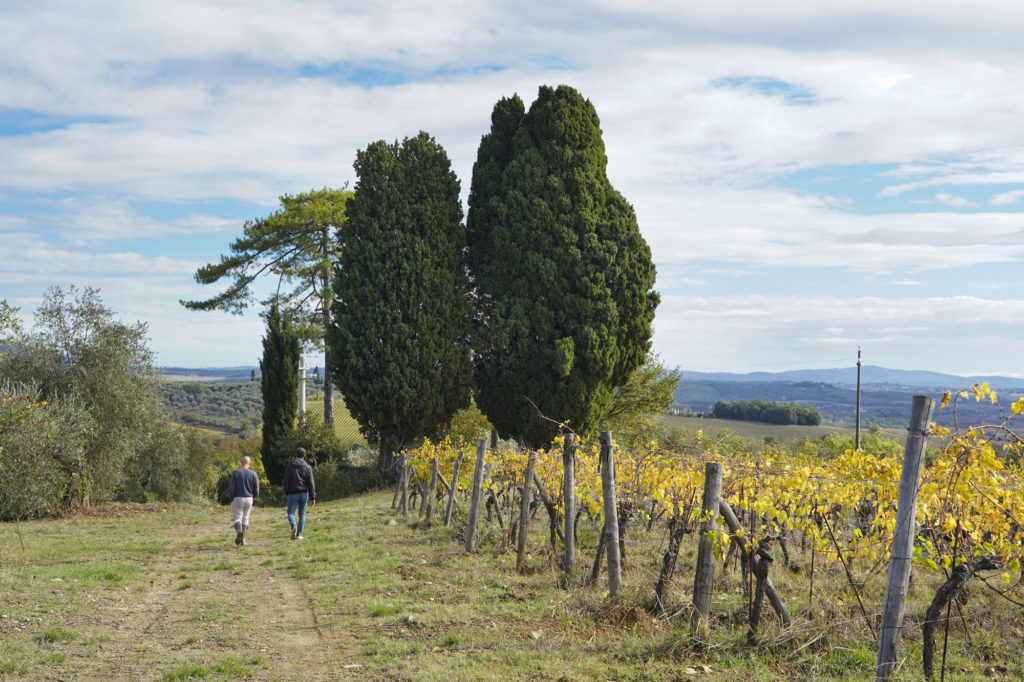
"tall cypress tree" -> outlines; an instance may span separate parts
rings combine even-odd
[[[262,453],[263,465],[269,481],[276,483],[280,481],[284,471],[285,462],[277,450],[279,440],[295,427],[298,409],[298,394],[300,351],[300,343],[287,314],[282,313],[275,301],[267,313],[267,333],[263,340],[263,357],[261,361],[261,388],[263,400]]]
[[[468,281],[462,260],[465,243],[465,229],[459,195],[460,184],[441,145],[423,131],[417,137],[390,144],[378,140],[357,153],[355,191],[346,208],[348,221],[338,229],[339,257],[334,276],[335,295],[334,321],[327,338],[334,352],[332,373],[349,410],[366,436],[379,442],[382,468],[393,464],[393,453],[423,437],[436,434],[460,408],[468,405],[472,368],[466,343],[471,316],[468,294]]]
[[[644,360],[650,347],[651,325],[659,297],[652,289],[656,275],[649,248],[640,234],[633,207],[611,185],[606,174],[607,161],[598,116],[592,104],[571,87],[542,87],[528,113],[518,95],[500,100],[493,109],[491,131],[482,138],[474,168],[469,200],[467,261],[475,287],[477,319],[470,341],[476,355],[476,402],[503,436],[517,437],[534,446],[547,444],[557,432],[558,422],[567,422],[576,432],[587,433],[600,427],[599,418],[607,412],[614,392]]]

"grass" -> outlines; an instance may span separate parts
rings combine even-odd
[[[59,626],[55,626],[46,629],[41,633],[40,637],[43,641],[50,642],[69,642],[75,639],[76,633],[66,628]]]
[[[817,438],[835,433],[853,435],[854,428],[831,425],[808,426],[767,424],[767,423],[699,417],[675,416],[668,415],[661,418],[668,428],[683,427],[690,431],[702,430],[708,434],[717,434],[722,431],[739,436],[760,446],[766,438],[779,442],[798,440],[804,438]],[[907,435],[905,429],[882,428],[880,433],[885,437],[902,443]],[[862,434],[866,431],[868,425],[863,425]]]
[[[345,678],[430,681],[455,679],[620,680],[700,679],[737,681],[794,679],[857,680],[873,678],[875,647],[841,567],[816,565],[814,601],[809,600],[809,556],[792,547],[792,570],[778,557],[771,576],[794,616],[795,626],[786,631],[768,611],[756,647],[747,644],[745,603],[739,571],[718,564],[711,630],[704,640],[693,637],[686,618],[696,546],[695,535],[686,535],[677,573],[668,593],[670,615],[655,614],[649,608],[664,546],[664,527],[629,524],[623,597],[609,602],[603,576],[594,587],[575,581],[565,588],[547,540],[544,510],[534,520],[525,575],[516,574],[514,553],[495,525],[481,525],[479,552],[468,556],[460,549],[466,514],[456,513],[452,527],[412,528],[416,513],[391,525],[390,491],[311,507],[305,542],[292,542],[282,509],[255,510],[250,545],[238,548],[224,525],[226,509],[178,507],[167,513],[124,517],[116,525],[89,518],[23,523],[24,553],[11,526],[0,527],[0,677],[62,679],[95,678],[292,680]],[[949,635],[946,679],[983,680],[994,669],[1010,680],[1024,675],[1017,653],[1024,642],[1024,614],[973,582],[964,609],[967,628],[956,622]],[[934,591],[934,574],[915,576],[902,655],[907,657],[898,679],[920,680],[920,619]],[[876,614],[884,591],[884,569],[866,577],[855,567],[870,614]],[[580,530],[580,574],[588,574],[599,529],[583,517]],[[111,544],[122,547],[116,564],[107,563]]]

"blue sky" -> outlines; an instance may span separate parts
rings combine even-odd
[[[48,286],[93,286],[122,319],[146,321],[159,364],[199,367],[258,363],[263,328],[259,317],[185,311],[177,300],[211,296],[191,279],[196,268],[224,254],[246,220],[272,213],[281,194],[352,183],[354,153],[376,139],[395,140],[426,129],[446,148],[466,194],[477,147],[495,101],[514,92],[531,102],[540,84],[572,84],[593,102],[601,118],[611,180],[633,205],[659,271],[654,346],[667,363],[691,370],[743,372],[850,366],[862,347],[865,362],[897,368],[1024,376],[1024,46],[1024,8],[1012,2],[693,2],[509,2],[453,3],[287,1],[138,3],[14,0],[0,11],[0,297],[20,307],[27,324]]]

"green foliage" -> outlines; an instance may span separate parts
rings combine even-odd
[[[21,333],[21,326],[17,314],[20,309],[9,305],[6,299],[0,299],[0,345],[8,343]],[[4,349],[0,346],[0,354]]]
[[[651,290],[656,276],[649,249],[640,233],[632,206],[611,186],[606,174],[606,158],[598,116],[592,104],[569,86],[542,87],[528,113],[518,95],[500,100],[493,109],[491,131],[482,138],[474,168],[467,223],[469,238],[467,260],[475,286],[477,319],[470,341],[476,355],[477,403],[503,436],[521,437],[532,446],[544,445],[556,435],[560,421],[583,435],[595,431],[612,406],[615,386],[623,385],[647,356],[658,295]]]
[[[635,447],[662,439],[664,428],[659,418],[667,412],[673,401],[673,397],[682,375],[678,370],[666,368],[656,355],[649,354],[644,364],[635,370],[624,385],[616,387],[610,408],[602,420],[602,428],[614,431],[616,442],[627,447]]]
[[[328,285],[331,272],[330,260],[334,250],[329,231],[345,222],[345,202],[352,194],[342,189],[325,188],[295,195],[280,196],[281,209],[267,217],[244,223],[243,236],[231,243],[231,256],[222,256],[219,263],[205,265],[196,272],[195,279],[199,284],[214,284],[226,279],[232,281],[225,291],[209,299],[200,301],[180,301],[189,310],[221,310],[239,314],[253,302],[252,284],[260,275],[265,274],[278,278],[279,282],[293,286],[290,290],[284,290],[279,286],[276,294],[258,303],[268,308],[274,303],[291,313],[297,325],[296,331],[304,338],[315,340],[321,339],[322,327],[318,329],[317,311],[330,303],[332,293]]]
[[[832,433],[818,438],[806,438],[795,443],[792,447],[792,451],[813,455],[822,460],[834,459],[854,449],[855,439],[851,434]],[[863,452],[881,459],[892,457],[902,458],[904,446],[901,440],[887,437],[876,428],[861,434],[860,445]]]
[[[48,515],[58,508],[67,487],[71,471],[80,469],[84,456],[84,434],[89,421],[88,415],[69,401],[45,402],[36,401],[32,388],[5,383],[0,385],[0,521],[33,518]]]
[[[376,465],[358,466],[339,464],[329,461],[323,461],[314,467],[314,476],[316,483],[318,500],[328,500],[339,499],[383,487],[387,484],[384,475]]]
[[[337,464],[347,464],[347,449],[335,434],[331,426],[327,426],[318,415],[307,415],[304,419],[300,420],[295,427],[281,435],[276,444],[274,454],[281,462],[286,462],[293,458],[297,447],[305,448],[307,452],[307,460],[311,465],[320,462],[332,461]],[[270,479],[274,483],[280,485],[280,480]]]
[[[86,501],[91,496],[102,499],[117,486],[124,473],[124,464],[148,444],[152,424],[162,418],[156,386],[159,377],[152,366],[152,355],[146,344],[147,326],[143,323],[125,324],[114,319],[113,312],[103,304],[96,289],[72,287],[66,292],[58,288],[49,289],[35,316],[35,332],[0,359],[0,373],[10,380],[37,386],[40,400],[74,402],[87,414],[89,423],[83,425],[83,456],[78,463],[68,462],[70,481],[65,502],[76,492]]]
[[[298,340],[292,329],[288,314],[282,314],[276,302],[271,307],[267,315],[267,333],[263,340],[263,358],[261,362],[261,387],[263,398],[262,460],[270,481],[278,481],[283,474],[286,459],[279,458],[278,441],[294,429],[297,416],[300,349]]]
[[[194,501],[209,494],[212,490],[218,473],[212,464],[213,436],[197,429],[159,420],[153,427],[150,441],[138,456],[127,463],[124,478],[117,492],[120,499],[141,502],[156,500]]]
[[[448,426],[446,433],[455,444],[471,449],[475,448],[477,439],[482,438],[488,438],[493,427],[477,406],[475,400],[471,399],[469,406],[458,411],[452,418]]]
[[[718,401],[714,406],[712,412],[715,417],[723,419],[730,419],[748,421],[756,421],[775,424],[793,424],[815,426],[821,424],[821,416],[813,407],[792,403],[780,403],[761,400],[745,401],[733,402]]]
[[[461,259],[465,241],[458,182],[443,147],[423,131],[417,137],[390,144],[379,140],[358,153],[354,166],[359,179],[347,208],[348,220],[339,231],[339,258],[335,274],[335,323],[327,334],[334,364],[329,368],[350,412],[368,438],[379,443],[383,466],[387,466],[393,453],[427,435],[436,435],[458,409],[468,404],[472,369],[465,341],[470,321],[468,283]]]

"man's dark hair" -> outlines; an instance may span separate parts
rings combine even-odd
[[[307,453],[305,449],[301,447],[297,448],[297,449],[295,453],[297,457],[301,458],[305,458]]]

